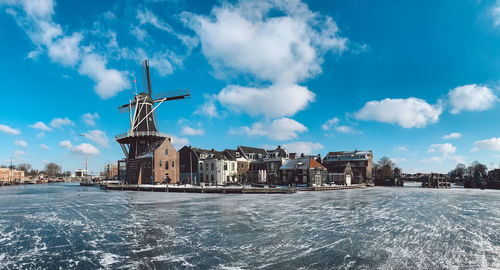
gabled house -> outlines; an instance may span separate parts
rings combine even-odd
[[[353,172],[352,183],[360,183],[372,180],[372,169],[373,151],[360,151],[356,150],[354,151],[344,151],[330,152],[323,158],[322,163],[325,167],[326,166],[329,172],[334,173],[347,165],[349,162]]]
[[[327,168],[313,158],[311,157],[302,157],[297,159],[292,159],[286,160],[280,168],[280,184],[285,185],[308,186],[320,186],[327,183],[328,173]]]
[[[196,148],[189,146],[185,146],[179,150],[180,175],[180,179],[181,183],[193,184],[198,185],[200,182],[200,169],[203,165],[204,160],[208,158],[210,154],[211,150]]]
[[[204,182],[210,185],[224,185],[230,183],[237,183],[237,161],[225,152],[216,151],[212,149],[200,167],[200,182]]]
[[[280,182],[280,168],[284,163],[285,161],[289,159],[289,155],[287,151],[280,146],[277,146],[277,148],[273,150],[268,150],[266,155],[263,159],[265,166],[267,178],[267,182],[270,184],[276,184]]]
[[[350,185],[352,184],[352,180],[354,177],[350,162],[349,162],[344,166],[339,166],[335,167],[331,170],[328,173],[328,180],[329,184],[334,183],[338,185]]]
[[[266,178],[266,167],[263,160],[267,153],[264,149],[244,146],[238,146],[238,150],[242,155],[249,163],[249,168],[247,172],[247,181],[254,184],[261,183],[265,183],[267,179]]]
[[[237,150],[226,149],[225,148],[224,153],[229,156],[233,159],[237,161],[237,182],[242,184],[246,184],[248,180],[247,175],[250,165],[250,163],[237,148]]]

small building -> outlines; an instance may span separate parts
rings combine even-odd
[[[210,185],[224,185],[230,183],[237,183],[237,161],[225,152],[216,151],[212,149],[208,157],[203,161],[202,166],[200,166],[200,182],[204,182]]]
[[[350,186],[352,184],[352,180],[354,176],[353,172],[349,161],[345,166],[339,166],[335,167],[330,171],[328,173],[328,179],[330,184],[335,183],[333,184],[342,185],[346,185]]]
[[[328,173],[327,168],[313,158],[311,157],[302,157],[302,158],[286,160],[280,168],[281,174],[281,182],[285,185],[310,186],[320,186],[327,183],[328,177]]]
[[[208,158],[211,151],[206,149],[196,148],[189,146],[185,146],[179,150],[179,159],[180,167],[179,171],[180,177],[180,182],[190,184],[199,185],[200,181],[200,169],[203,165],[204,160]]]
[[[0,182],[21,182],[25,180],[25,178],[24,171],[17,170],[13,169],[5,168],[0,168]]]
[[[247,175],[250,165],[250,163],[237,148],[237,150],[235,150],[226,149],[223,151],[233,159],[237,161],[237,182],[242,184],[246,184],[248,180]]]
[[[322,164],[327,167],[329,172],[334,173],[340,169],[336,167],[344,168],[349,162],[353,172],[353,176],[352,183],[357,184],[368,181],[372,180],[372,169],[373,151],[360,151],[356,150],[354,151],[345,151],[329,152],[322,161]]]
[[[289,155],[287,151],[280,146],[277,146],[277,148],[273,150],[268,150],[263,160],[265,167],[268,184],[284,184],[280,182],[280,169],[284,162],[289,159]]]
[[[76,169],[75,172],[75,177],[84,177],[88,175],[88,172],[86,170],[82,169]]]
[[[249,163],[249,168],[247,171],[247,178],[248,182],[254,184],[261,183],[265,183],[267,179],[266,170],[266,166],[263,160],[267,153],[264,149],[244,146],[238,146],[238,150],[242,155]]]
[[[106,164],[105,169],[105,177],[108,179],[118,178],[118,164]]]

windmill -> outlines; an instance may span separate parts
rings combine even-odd
[[[158,108],[163,102],[181,99],[185,99],[190,97],[190,91],[185,89],[163,92],[153,96],[150,77],[149,61],[144,59],[143,66],[143,79],[146,90],[135,95],[134,99],[129,101],[129,103],[118,107],[121,112],[129,111],[130,124],[130,128],[128,132],[115,136],[115,140],[119,143],[126,157],[126,177],[127,183],[132,184],[141,183],[141,179],[147,179],[151,178],[153,168],[152,161],[152,155],[154,150],[163,143],[165,139],[170,139],[170,135],[158,131],[155,113]]]

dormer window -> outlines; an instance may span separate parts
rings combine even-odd
[[[240,157],[240,153],[239,152],[235,152],[235,156],[238,157]]]

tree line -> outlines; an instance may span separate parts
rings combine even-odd
[[[67,177],[71,176],[71,172],[67,171],[63,172],[62,167],[54,162],[51,162],[46,164],[43,170],[37,170],[32,168],[31,164],[27,163],[21,163],[17,165],[8,166],[8,167],[9,168],[15,170],[24,171],[26,177],[27,176],[36,176],[40,173],[53,177]],[[7,167],[7,166],[3,166],[3,167]]]
[[[456,168],[455,168],[448,173],[450,179],[457,179],[471,178],[480,176],[481,178],[485,178],[488,174],[488,170],[487,166],[477,161],[473,161],[469,166],[464,165],[466,164],[461,163],[457,164]]]

